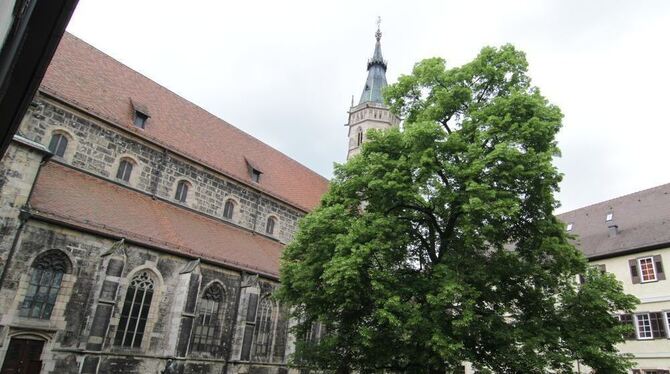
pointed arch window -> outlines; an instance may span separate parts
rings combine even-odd
[[[63,275],[70,272],[71,266],[70,262],[66,255],[59,250],[51,250],[42,254],[35,259],[32,265],[31,277],[27,291],[19,312],[20,316],[24,317],[44,319],[50,319],[61,285]]]
[[[189,190],[189,184],[186,180],[182,180],[178,182],[175,194],[175,199],[178,201],[183,203],[186,202]]]
[[[61,133],[54,133],[50,141],[48,149],[56,156],[60,157],[64,157],[64,155],[68,145],[68,140],[67,136]]]
[[[232,199],[228,199],[224,204],[224,208],[223,217],[227,219],[232,219],[234,214],[235,203]]]
[[[362,144],[363,140],[363,133],[361,129],[361,128],[358,129],[357,138],[357,146],[360,146]]]
[[[120,161],[116,176],[116,178],[123,181],[128,182],[130,181],[130,177],[134,166],[134,162],[129,159],[125,158]]]
[[[271,352],[272,340],[274,328],[274,306],[270,298],[266,297],[261,301],[258,309],[256,323],[254,354],[257,359],[265,359],[269,358]]]
[[[119,324],[115,336],[114,345],[125,347],[139,348],[143,338],[150,307],[154,292],[155,283],[148,271],[142,271],[133,277],[127,290]]]
[[[266,229],[265,227],[266,234],[271,235],[275,234],[274,233],[275,228],[277,219],[276,218],[271,216],[270,218],[269,216],[266,222]]]
[[[222,353],[222,341],[221,337],[223,324],[225,315],[225,291],[221,284],[215,283],[206,289],[198,305],[196,321],[192,336],[191,351],[211,353],[216,358]]]

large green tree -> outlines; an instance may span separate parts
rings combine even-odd
[[[558,204],[554,196],[562,177],[551,161],[559,152],[555,138],[563,117],[558,107],[551,105],[529,81],[525,54],[508,45],[498,48],[485,47],[471,63],[447,69],[443,58],[426,59],[415,65],[412,74],[403,76],[384,93],[393,111],[404,119],[403,130],[371,131],[361,153],[343,165],[336,165],[335,176],[319,207],[303,219],[292,243],[287,246],[282,256],[279,298],[291,306],[298,336],[305,338],[316,320],[326,330],[321,339],[299,339],[294,362],[339,373],[386,371],[414,373],[443,373],[467,361],[483,372],[518,373],[571,372],[576,360],[604,373],[623,373],[629,362],[614,349],[627,329],[612,315],[633,308],[637,299],[625,294],[613,276],[588,269],[586,258],[571,244],[562,224],[552,214]],[[586,283],[575,285],[576,274],[585,274]]]

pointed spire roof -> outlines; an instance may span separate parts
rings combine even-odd
[[[380,41],[382,34],[380,30],[380,21],[378,18],[378,27],[375,34],[376,42],[372,58],[369,60],[367,65],[368,75],[366,82],[359,104],[367,102],[373,102],[383,104],[382,89],[387,86],[387,82],[385,74],[387,67],[387,62],[383,59]]]

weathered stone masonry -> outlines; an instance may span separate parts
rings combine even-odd
[[[183,357],[184,373],[221,373],[230,352],[229,341],[237,348],[252,341],[244,342],[244,335],[236,337],[231,336],[234,319],[248,316],[248,303],[239,303],[237,299],[238,292],[242,291],[244,302],[252,295],[268,295],[275,284],[265,281],[236,272],[197,262],[193,267],[190,260],[98,237],[47,223],[31,220],[22,234],[21,248],[11,265],[2,293],[2,326],[1,341],[6,341],[9,334],[19,331],[44,330],[50,332],[50,352],[43,356],[45,364],[42,372],[75,373],[145,373],[156,372],[164,367],[166,357]],[[23,298],[33,259],[46,249],[60,249],[72,259],[73,271],[61,288],[57,305],[51,319],[47,321],[22,318],[17,315],[18,304]],[[129,275],[139,269],[149,269],[162,279],[148,324],[147,338],[140,349],[128,349],[114,346],[112,342],[119,322],[119,314],[123,304],[123,293],[127,290]],[[224,347],[218,356],[188,351],[190,335],[184,325],[184,318],[176,318],[183,323],[173,323],[173,316],[192,316],[198,297],[213,282],[219,282],[225,289],[225,317],[220,338]],[[244,362],[285,363],[287,324],[285,315],[277,315],[274,349],[275,353],[272,357],[248,357]],[[245,372],[238,353],[229,367],[230,372]],[[274,366],[259,366],[256,370],[280,369]],[[0,351],[0,360],[4,352]]]
[[[187,179],[194,187],[186,204],[190,208],[220,219],[223,215],[225,199],[232,198],[237,205],[232,223],[263,234],[265,229],[265,221],[269,215],[277,216],[279,224],[274,237],[285,243],[289,242],[297,226],[297,222],[304,212],[273,199],[240,183],[209,170],[202,166],[177,155],[157,145],[128,134],[88,115],[66,107],[52,99],[42,96],[36,100],[19,130],[19,134],[29,139],[47,146],[53,133],[63,132],[70,137],[69,151],[61,160],[73,166],[105,178],[116,181],[115,177],[120,157],[132,157],[138,164],[133,172],[137,177],[129,182],[131,187],[173,202],[177,181]]]
[[[114,178],[120,157],[131,157],[137,162],[136,177],[125,186],[173,203],[174,186],[178,180],[186,179],[193,185],[193,192],[185,207],[222,220],[223,204],[227,198],[233,198],[237,205],[232,224],[263,234],[265,219],[270,215],[277,217],[279,224],[275,238],[283,242],[289,241],[303,212],[147,141],[133,136],[46,97],[36,99],[20,130],[20,136],[40,144],[30,145],[14,142],[0,165],[0,221],[0,264],[4,278],[0,287],[0,363],[5,360],[11,338],[39,339],[46,341],[41,357],[43,373],[157,373],[165,367],[168,358],[175,357],[181,373],[287,373],[286,361],[292,349],[287,312],[269,297],[277,284],[275,279],[265,279],[222,264],[202,262],[195,258],[168,253],[156,248],[139,245],[27,214],[20,215],[22,210],[31,211],[26,204],[41,166],[45,162],[60,162],[120,184]],[[49,251],[58,251],[66,256],[72,267],[63,277],[50,319],[27,318],[20,315],[21,304],[26,296],[35,259]],[[132,278],[143,271],[154,280],[153,298],[149,308],[144,336],[139,347],[122,347],[114,342],[122,318],[121,314]],[[214,334],[214,339],[219,346],[214,353],[193,350],[193,337],[205,291],[214,284],[223,292],[221,326]],[[68,134],[70,142],[65,157],[47,161],[38,145],[47,146],[54,132]]]

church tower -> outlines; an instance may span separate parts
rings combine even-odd
[[[349,141],[348,145],[347,160],[358,153],[362,144],[366,139],[366,132],[370,129],[387,129],[399,125],[400,119],[389,111],[388,107],[384,104],[382,96],[382,89],[387,86],[386,73],[387,63],[382,56],[380,41],[382,34],[379,27],[380,21],[378,20],[378,27],[375,34],[376,42],[374,52],[372,58],[368,60],[367,67],[368,74],[364,89],[358,104],[355,106],[352,99],[352,105],[348,113],[349,119],[347,124]]]

